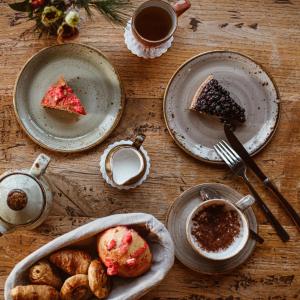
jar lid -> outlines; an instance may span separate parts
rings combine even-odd
[[[12,173],[3,177],[0,182],[0,219],[5,222],[12,225],[23,225],[32,223],[39,218],[43,211],[45,204],[45,197],[43,189],[37,180],[32,176],[26,173],[20,173]]]

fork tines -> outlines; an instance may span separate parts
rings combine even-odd
[[[223,140],[222,139],[219,143],[214,146],[214,148],[218,154],[225,162],[225,163],[231,167],[239,162],[242,162],[242,160],[240,156]]]

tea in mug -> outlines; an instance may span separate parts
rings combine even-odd
[[[135,27],[138,33],[144,38],[148,40],[155,41],[161,40],[168,36],[168,35],[172,29],[173,23],[172,18],[169,12],[160,7],[152,6],[151,7],[147,7],[141,10],[137,15],[135,19]]]

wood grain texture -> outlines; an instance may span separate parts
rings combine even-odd
[[[11,269],[21,259],[50,240],[95,218],[121,212],[147,212],[164,221],[169,206],[181,192],[196,184],[206,182],[219,182],[227,184],[244,194],[248,191],[241,181],[230,176],[227,169],[199,162],[190,157],[176,146],[167,132],[162,113],[162,97],[168,81],[178,66],[191,57],[205,51],[226,49],[240,52],[250,56],[265,67],[275,79],[281,95],[281,118],[277,132],[265,150],[256,156],[256,161],[275,182],[296,209],[300,213],[300,132],[299,128],[300,104],[300,1],[296,0],[208,0],[193,0],[191,9],[181,17],[173,46],[164,56],[154,60],[143,60],[132,55],[127,49],[123,41],[123,29],[110,24],[101,16],[95,15],[94,22],[86,20],[81,28],[80,36],[76,41],[96,47],[105,53],[119,71],[124,84],[127,100],[125,111],[119,126],[105,142],[88,151],[77,154],[59,154],[42,149],[31,141],[21,129],[16,120],[12,104],[13,88],[17,74],[27,59],[39,50],[56,42],[52,37],[39,39],[32,35],[20,36],[25,29],[31,27],[30,22],[20,26],[10,26],[13,13],[4,2],[0,2],[0,174],[8,169],[29,167],[37,155],[42,151],[53,158],[48,170],[54,187],[54,204],[51,215],[41,227],[33,231],[20,231],[0,238],[0,299],[3,299],[3,288],[5,280]],[[300,299],[300,234],[271,195],[267,193],[255,177],[249,176],[259,192],[291,235],[291,241],[286,244],[282,243],[268,224],[259,210],[255,210],[260,226],[260,233],[266,240],[265,244],[258,246],[250,260],[240,268],[225,276],[210,277],[192,272],[177,261],[165,281],[142,299],[178,300],[239,299]],[[100,155],[109,144],[119,139],[132,138],[139,130],[147,135],[145,146],[152,159],[152,167],[149,179],[141,186],[131,192],[114,190],[105,184],[99,173],[98,163]]]

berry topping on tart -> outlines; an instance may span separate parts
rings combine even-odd
[[[70,87],[62,76],[56,83],[50,86],[42,100],[40,104],[44,107],[50,108],[67,111],[68,112],[77,114],[82,115],[86,115],[86,112],[79,98],[75,94],[71,87]]]
[[[244,123],[246,119],[245,118],[245,109],[243,108],[232,99],[229,92],[219,84],[217,80],[211,75],[200,85],[192,101],[190,108],[192,110],[203,113],[216,116],[224,123],[228,124],[230,127],[234,128],[234,122]]]

